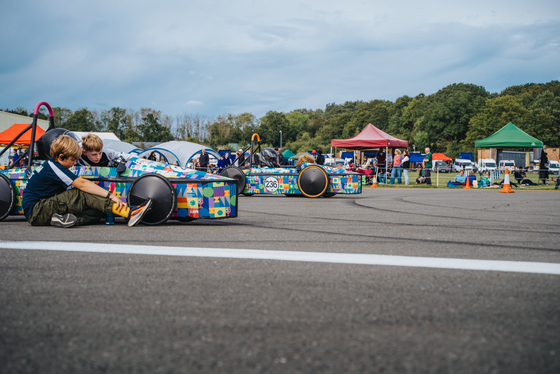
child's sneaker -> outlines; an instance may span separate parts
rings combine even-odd
[[[61,215],[54,213],[51,219],[51,225],[64,228],[68,228],[73,226],[77,223],[77,219],[74,215],[69,213],[64,215]]]
[[[136,226],[142,219],[149,210],[150,210],[152,202],[151,199],[147,199],[146,201],[139,205],[134,207],[130,207],[130,212],[128,226],[131,227]]]

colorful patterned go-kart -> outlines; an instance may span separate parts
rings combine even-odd
[[[168,164],[150,161],[132,155],[126,162],[116,164],[112,167],[103,167],[77,166],[70,169],[74,174],[88,179],[111,192],[130,205],[136,205],[148,198],[153,199],[152,209],[141,222],[145,224],[154,225],[161,224],[170,219],[189,221],[196,219],[212,219],[237,217],[237,180],[193,170],[172,168]],[[27,156],[27,152],[14,161],[7,170],[0,171],[0,221],[11,215],[23,215],[21,200],[31,173],[39,166],[34,166],[34,159],[48,159],[50,145],[60,134],[74,135],[66,130],[54,127],[53,112],[49,104],[41,101],[35,108],[33,122],[0,152],[0,156],[8,149],[25,133],[31,130],[31,144],[35,144],[36,151],[29,154],[27,167],[14,168],[19,160]],[[49,128],[41,138],[34,142],[39,109],[43,104],[48,108],[50,119]]]
[[[305,163],[295,166],[278,165],[278,157],[276,152],[270,148],[261,149],[259,134],[254,134],[248,147],[243,151],[243,155],[249,150],[248,163],[242,162],[242,166],[231,166],[224,169],[220,174],[227,177],[237,179],[239,183],[238,187],[242,194],[248,196],[259,194],[283,194],[289,196],[323,197],[327,198],[339,194],[358,194],[362,192],[362,179],[360,174],[351,172],[341,169],[309,163]],[[233,161],[233,165],[239,165],[239,157]],[[255,137],[258,141],[255,147]]]

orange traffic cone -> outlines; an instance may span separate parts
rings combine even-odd
[[[464,189],[471,189],[470,184],[470,178],[468,174],[467,173],[466,186]]]
[[[378,175],[374,174],[372,183],[371,187],[378,187],[376,182],[377,180],[377,176]]]
[[[509,177],[509,169],[506,168],[505,170],[505,174],[503,186],[502,190],[498,191],[501,193],[513,193],[515,192],[511,189]]]

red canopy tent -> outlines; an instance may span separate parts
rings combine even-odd
[[[29,124],[15,124],[6,130],[0,133],[0,144],[6,145],[10,143],[19,133],[29,126]],[[31,135],[32,129],[28,129],[18,140],[14,145],[30,145],[31,139]],[[35,136],[36,140],[40,138],[46,131],[37,126]]]
[[[434,160],[451,161],[452,161],[452,159],[446,156],[442,153],[433,153],[432,158]]]
[[[381,147],[390,148],[408,148],[408,141],[402,140],[394,137],[377,128],[370,123],[357,135],[349,139],[335,139],[331,140],[331,147],[340,147],[354,149],[383,148]]]

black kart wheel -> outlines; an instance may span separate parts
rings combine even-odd
[[[335,193],[324,193],[322,196],[325,198],[330,198],[336,195]]]
[[[299,173],[298,182],[298,186],[300,190],[304,196],[313,198],[322,196],[328,188],[329,183],[328,176],[324,170],[320,167],[315,165],[310,165],[305,168]]]
[[[238,195],[242,194],[244,189],[245,189],[246,183],[246,177],[243,171],[239,168],[234,166],[231,166],[226,168],[219,174],[222,176],[238,180],[237,189],[237,195]]]
[[[8,216],[12,210],[14,205],[15,199],[15,191],[14,187],[9,179],[4,175],[0,173],[0,221],[4,220]]]
[[[128,204],[131,206],[139,205],[149,197],[152,201],[152,205],[150,210],[142,220],[141,222],[147,225],[156,225],[164,223],[170,218],[177,206],[177,199],[175,190],[169,180],[159,174],[149,174],[143,175],[133,182],[129,190],[128,197]]]

